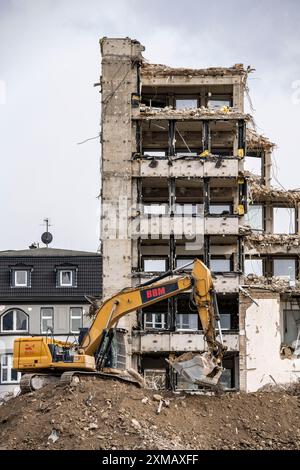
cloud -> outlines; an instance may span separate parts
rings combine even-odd
[[[99,80],[100,70],[99,38],[103,36],[127,36],[138,39],[146,46],[145,57],[151,61],[180,66],[202,67],[216,65],[230,65],[241,62],[255,66],[257,70],[249,82],[258,125],[278,144],[277,160],[280,171],[279,178],[286,187],[299,186],[298,179],[299,168],[297,150],[297,141],[300,104],[293,104],[292,82],[300,79],[299,52],[299,37],[300,3],[292,0],[284,2],[265,0],[243,4],[239,1],[194,2],[127,0],[95,1],[67,0],[38,2],[34,0],[2,0],[0,4],[0,80],[6,92],[5,104],[0,104],[0,130],[1,182],[0,197],[1,231],[0,249],[21,248],[40,238],[42,218],[48,215],[52,220],[55,246],[76,249],[97,250],[99,234],[99,203],[96,197],[99,193],[100,178],[99,169],[100,144],[96,138],[79,147],[76,143],[99,133],[100,107],[99,89],[92,86]]]

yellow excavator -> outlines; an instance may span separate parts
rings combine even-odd
[[[136,372],[132,370],[123,371],[106,367],[108,355],[112,345],[113,335],[119,320],[128,313],[146,307],[162,300],[170,298],[182,292],[191,290],[191,300],[198,312],[207,346],[207,351],[200,353],[185,353],[178,357],[169,357],[167,362],[188,382],[204,386],[213,386],[218,384],[222,371],[222,357],[226,349],[223,343],[216,297],[210,271],[200,260],[195,258],[191,274],[182,271],[187,265],[164,274],[136,287],[123,289],[105,301],[99,306],[92,303],[94,310],[94,319],[89,329],[79,336],[78,344],[56,340],[51,336],[42,336],[22,337],[15,340],[14,345],[13,368],[22,373],[20,387],[22,393],[36,390],[49,383],[60,380],[61,383],[71,383],[82,376],[90,375],[104,378],[111,377],[118,379],[142,384],[142,377]],[[220,341],[216,340],[218,326]]]

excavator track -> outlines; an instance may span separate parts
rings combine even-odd
[[[130,371],[124,371],[118,374],[117,373],[85,371],[80,371],[68,371],[61,374],[56,374],[46,373],[48,374],[36,373],[26,374],[22,375],[20,382],[20,387],[21,395],[39,390],[47,385],[55,383],[62,385],[71,385],[72,383],[80,381],[80,377],[93,377],[105,379],[113,379],[133,384],[140,387],[144,386],[142,377],[138,378],[138,374],[130,374]]]
[[[34,373],[30,374],[26,374],[22,375],[20,382],[20,388],[21,394],[23,394],[35,391],[40,389],[49,384],[51,384],[59,381],[59,376],[57,375],[45,374],[37,373]]]
[[[132,376],[128,372],[124,371],[122,375],[105,372],[81,371],[67,371],[62,374],[60,380],[60,385],[70,385],[75,382],[75,383],[79,381],[81,376],[86,377],[94,377],[102,379],[107,379],[120,381],[124,382],[131,383],[137,386],[142,387],[144,386],[142,380],[138,380],[136,377]]]

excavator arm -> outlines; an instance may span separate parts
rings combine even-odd
[[[191,288],[193,279],[189,276],[184,276],[175,280],[157,284],[152,284],[151,286],[143,288],[139,287],[122,291],[110,298],[101,305],[96,314],[92,324],[80,345],[85,354],[93,355],[97,350],[101,341],[101,337],[104,331],[108,330],[116,325],[120,319],[129,313],[138,309],[143,308],[162,300],[167,299]]]
[[[204,356],[196,355],[191,360],[188,365],[183,362],[184,355],[169,362],[186,380],[204,385],[210,385],[218,381],[221,369],[221,362],[224,350],[223,345],[216,340],[216,304],[213,298],[213,285],[210,270],[197,258],[194,263],[192,273],[183,275],[164,282],[160,281],[149,284],[123,290],[107,300],[101,305],[96,313],[93,323],[79,346],[83,353],[87,355],[94,355],[97,363],[97,355],[101,354],[101,347],[105,333],[115,326],[122,317],[131,312],[148,306],[162,300],[167,299],[192,288],[192,300],[198,312],[209,351]],[[187,372],[189,368],[193,368],[192,375]],[[210,376],[207,384],[203,379]]]

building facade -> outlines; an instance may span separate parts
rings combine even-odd
[[[298,214],[300,192],[276,190],[271,187],[271,156],[274,144],[253,129],[251,115],[244,113],[244,99],[250,68],[245,69],[241,63],[228,68],[186,69],[146,63],[142,55],[144,48],[138,41],[128,38],[114,39],[104,38],[100,41],[102,58],[101,95],[101,138],[102,146],[101,181],[101,234],[103,265],[103,296],[108,296],[125,287],[137,285],[167,270],[182,266],[197,257],[203,260],[212,272],[217,293],[224,342],[227,346],[222,381],[226,388],[253,391],[274,382],[285,383],[299,379],[300,361],[297,355],[297,338],[299,332],[298,277],[299,255]],[[205,346],[199,320],[189,301],[189,292],[124,317],[118,324],[127,331],[126,340],[127,366],[138,369],[154,387],[190,388],[168,368],[166,360],[171,355],[203,350]]]
[[[89,304],[85,296],[101,297],[101,256],[96,253],[48,248],[35,248],[25,250],[0,252],[0,396],[10,392],[17,393],[20,374],[13,370],[12,365],[14,339],[23,335],[48,335],[63,340],[76,341],[79,332],[79,328],[88,326],[90,321],[86,315],[89,309]]]

